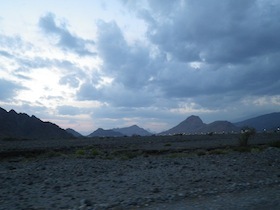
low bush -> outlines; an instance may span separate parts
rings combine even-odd
[[[256,131],[254,128],[246,127],[245,126],[242,130],[242,132],[239,138],[239,146],[243,147],[247,147],[248,146],[249,138],[255,135]]]
[[[91,152],[90,152],[92,156],[96,156],[100,154],[100,152],[96,149],[91,149]]]
[[[240,146],[235,148],[232,150],[239,152],[251,152],[251,148],[250,148],[246,146]]]
[[[269,146],[274,147],[280,148],[280,141],[277,141],[270,143]]]
[[[196,153],[198,156],[202,156],[207,154],[208,153],[204,150],[197,150]]]
[[[85,150],[81,149],[77,149],[79,150],[76,150],[75,154],[79,156],[84,156],[85,154]]]
[[[227,154],[229,152],[227,150],[223,149],[215,149],[211,150],[207,153],[217,155],[223,154]]]

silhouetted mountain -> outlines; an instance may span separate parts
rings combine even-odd
[[[212,132],[215,133],[215,132],[219,133],[226,132],[226,133],[239,131],[240,129],[238,128],[233,124],[227,121],[216,121],[209,124],[205,124],[198,116],[194,116],[192,115],[182,122],[169,130],[165,131],[159,134],[175,134],[184,133],[188,134],[201,133],[208,133]]]
[[[52,139],[65,138],[69,138],[74,137],[63,129],[56,125],[50,122],[44,122],[34,116],[35,115],[30,116],[24,113],[18,113],[13,110],[7,111],[1,108],[0,109],[0,138],[7,138],[30,139]]]
[[[117,137],[124,136],[123,134],[115,131],[111,129],[109,130],[105,130],[101,128],[98,128],[97,130],[88,135],[88,137]]]
[[[66,132],[69,133],[75,137],[80,138],[84,136],[82,135],[78,132],[73,129],[69,128],[68,129],[67,127]]]
[[[219,133],[228,132],[236,132],[240,131],[240,128],[236,127],[235,125],[230,122],[226,121],[216,121],[209,124],[207,124],[202,128],[200,129],[196,132],[202,133],[206,133],[215,132]]]
[[[134,135],[147,136],[151,135],[151,133],[144,129],[137,126],[138,125],[133,125],[133,126],[121,128],[117,128],[113,129],[115,131],[124,134],[122,135],[130,136]]]
[[[258,131],[262,131],[265,129],[268,131],[278,129],[276,128],[280,127],[280,112],[274,112],[276,113],[272,113],[263,115],[245,120],[240,122],[234,123],[236,126],[241,127],[247,126],[255,128]]]
[[[197,116],[192,115],[185,120],[180,123],[176,126],[168,130],[161,133],[159,134],[170,134],[187,133],[194,133],[198,131],[198,130],[203,128],[205,125],[199,117]]]

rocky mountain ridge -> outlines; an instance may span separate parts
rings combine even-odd
[[[12,139],[10,138],[23,139],[60,139],[73,138],[73,136],[65,131],[65,130],[54,124],[50,122],[46,122],[42,121],[36,117],[34,115],[30,116],[24,113],[18,113],[12,109],[8,112],[0,107],[0,138],[7,138]]]
[[[194,134],[209,133],[213,132],[214,133],[222,133],[235,132],[239,130],[241,130],[233,124],[227,121],[216,121],[209,124],[204,123],[200,118],[200,117],[192,115],[185,120],[180,123],[176,126],[168,130],[161,133],[160,132],[161,135],[180,134]]]
[[[118,137],[125,136],[122,133],[115,131],[112,129],[104,130],[106,129],[99,128],[93,132],[86,137]]]
[[[72,135],[77,138],[79,138],[83,137],[83,135],[73,129],[69,128],[68,128],[66,129],[65,129],[67,133],[71,134]]]
[[[134,125],[131,126],[122,128],[114,128],[113,130],[123,134],[127,136],[139,135],[142,136],[147,136],[151,135],[151,133],[144,129],[139,127],[140,126]]]
[[[243,127],[246,126],[255,128],[258,131],[273,131],[278,130],[278,129],[280,126],[280,112],[273,112],[275,113],[271,113],[259,116],[245,120],[240,122],[234,123],[235,125],[239,127]]]
[[[33,115],[31,116],[24,113],[18,113],[12,109],[8,112],[4,109],[0,107],[0,138],[36,139],[51,139],[79,137],[84,137],[80,133],[70,128],[65,130],[50,122],[44,122]],[[255,128],[258,132],[267,131],[279,131],[280,123],[280,112],[276,112],[248,119],[240,122],[234,123],[227,121],[217,121],[207,124],[202,121],[199,116],[191,116],[172,128],[158,134],[160,135],[181,134],[183,133],[188,134],[217,133],[226,133],[239,132],[241,128],[246,126]],[[105,130],[100,128],[88,135],[87,137],[115,137],[139,135],[140,136],[148,136],[152,134],[146,130],[136,125],[122,128],[117,128]]]

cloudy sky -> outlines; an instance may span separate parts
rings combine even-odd
[[[267,113],[280,112],[280,0],[177,0],[51,0],[45,1],[29,0],[0,0],[0,106],[8,111],[12,109],[39,117],[43,120],[53,122],[64,128],[70,127],[84,134],[88,134],[100,127],[105,129],[135,125],[157,132],[169,129],[191,115],[199,115],[207,123],[217,120],[237,121],[245,118]]]

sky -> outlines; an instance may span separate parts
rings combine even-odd
[[[208,123],[218,120],[227,120],[233,122],[263,114],[280,111],[280,0],[150,0],[50,0],[46,1],[28,0],[0,0],[0,106],[8,111],[12,109],[58,124],[62,128],[72,128],[83,134],[88,134],[99,128],[110,129],[130,126],[135,124],[153,132],[164,131],[176,125],[191,115],[198,115],[204,122]]]

